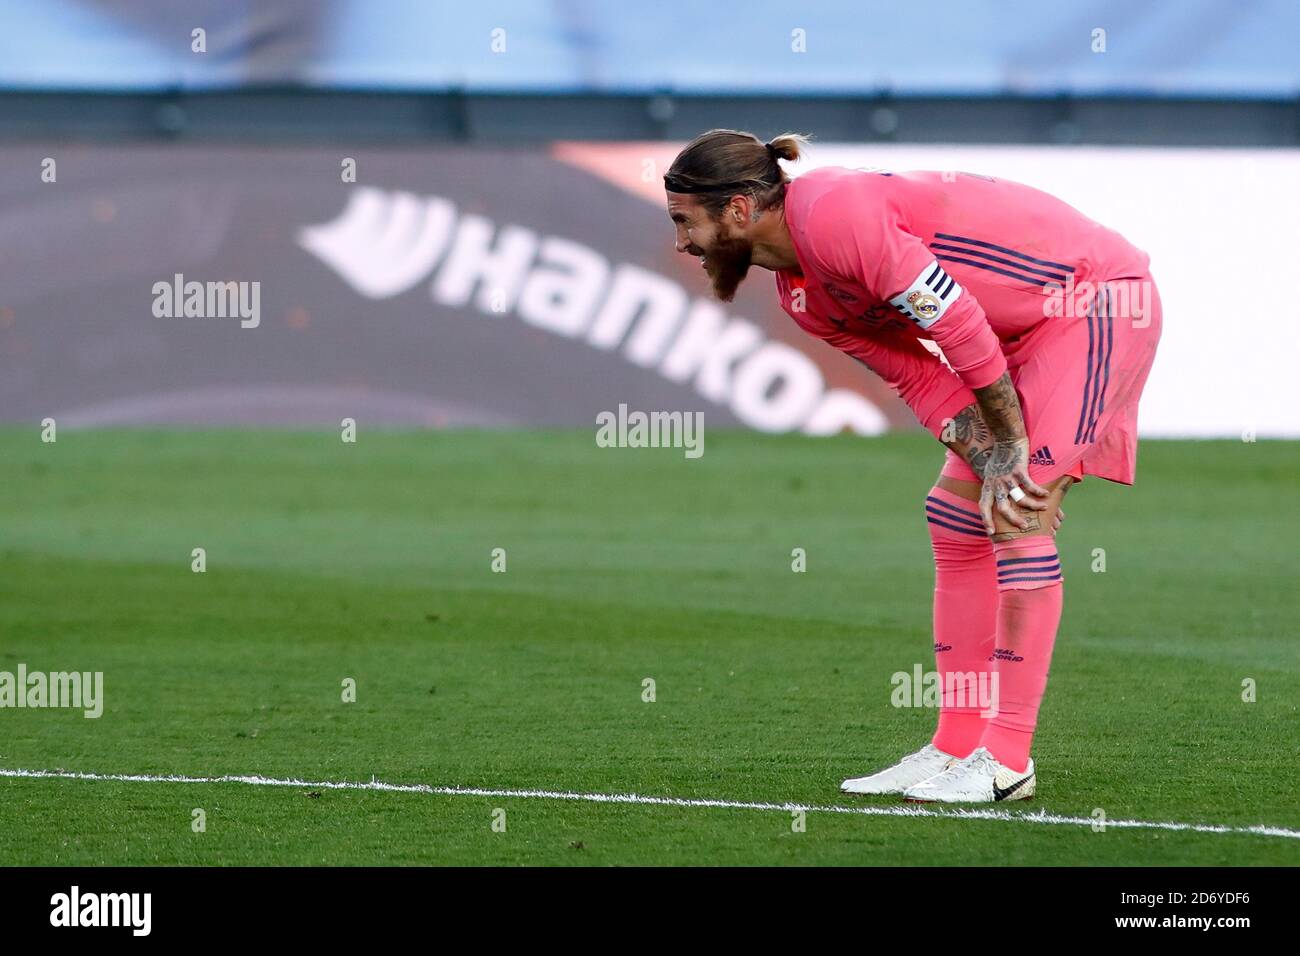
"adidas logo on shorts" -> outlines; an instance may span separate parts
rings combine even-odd
[[[1044,445],[1032,453],[1029,457],[1029,464],[1043,466],[1052,466],[1056,464],[1054,459],[1048,446]]]

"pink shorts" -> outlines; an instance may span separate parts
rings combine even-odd
[[[1080,481],[1085,473],[1129,485],[1135,480],[1138,404],[1154,359],[1162,325],[1161,303],[1153,278],[1148,274],[1142,277],[1113,279],[1097,285],[1095,294],[1065,301],[1064,314],[1048,318],[1008,355],[1009,371],[1020,398],[1030,442],[1030,476],[1041,485],[1067,474]],[[949,449],[942,475],[959,480],[979,481],[967,463]]]

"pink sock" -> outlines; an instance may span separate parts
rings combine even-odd
[[[975,503],[936,486],[929,493],[925,504],[936,569],[933,612],[936,668],[944,683],[938,725],[931,743],[940,750],[959,757],[967,756],[979,743],[989,720],[987,712],[982,716],[978,690],[989,686],[998,605],[993,550]]]
[[[1027,766],[1039,709],[1046,685],[1053,648],[1062,610],[1063,588],[1058,552],[1053,536],[1033,536],[994,543],[999,596],[995,647],[992,654],[997,677],[997,713],[989,723],[980,742],[1000,762],[1018,773]]]

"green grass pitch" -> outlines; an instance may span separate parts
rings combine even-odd
[[[838,781],[882,766],[927,741],[936,713],[890,706],[892,673],[932,667],[930,550],[921,502],[939,469],[941,449],[924,435],[819,440],[710,431],[700,460],[675,449],[598,449],[590,431],[380,433],[363,428],[355,446],[333,434],[271,431],[65,430],[49,445],[32,429],[0,430],[0,669],[104,671],[105,712],[97,721],[72,710],[0,709],[0,768],[201,776],[232,774],[505,789],[535,789],[852,806],[897,806],[896,799],[842,797]],[[1300,443],[1144,442],[1135,489],[1090,479],[1070,494],[1060,544],[1066,577],[1065,613],[1037,738],[1039,796],[1007,811],[1194,823],[1300,828],[1296,599]],[[1101,864],[1298,864],[1300,840],[1264,836],[810,812],[797,833],[790,812],[256,786],[0,778],[0,864]],[[194,547],[206,549],[207,572],[190,571]],[[806,549],[807,572],[792,572],[792,548]],[[491,570],[495,548],[506,550],[506,573]],[[344,679],[356,680],[357,701],[342,702]],[[193,809],[205,810],[206,832],[191,830]],[[1094,549],[1105,549],[1105,573],[1093,572]],[[1256,702],[1241,699],[1246,678],[1256,681]],[[655,702],[642,701],[644,679],[655,680]],[[505,832],[492,829],[495,809],[505,809]]]

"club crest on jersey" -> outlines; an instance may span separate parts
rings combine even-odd
[[[946,272],[936,260],[931,260],[903,291],[888,300],[892,305],[923,329],[927,329],[943,315],[947,308],[959,298],[963,289]]]
[[[929,319],[936,317],[940,309],[939,300],[932,294],[916,291],[907,296],[907,300],[912,312],[920,318]]]

